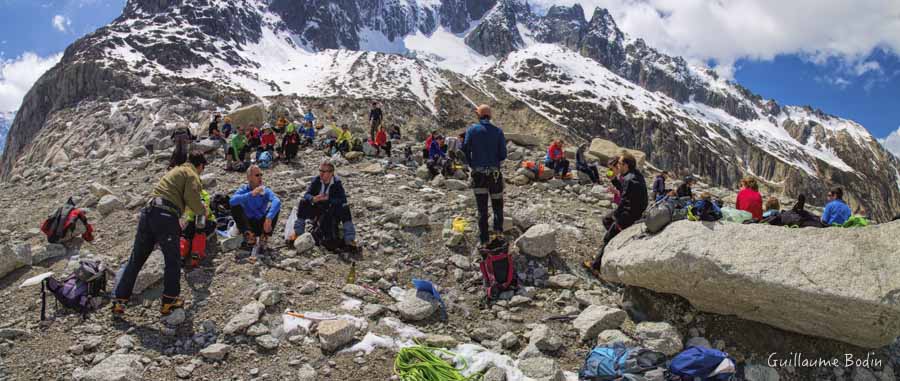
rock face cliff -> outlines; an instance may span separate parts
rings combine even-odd
[[[459,129],[470,121],[472,103],[489,102],[498,105],[498,121],[507,129],[548,139],[559,136],[577,141],[600,137],[646,152],[648,161],[655,167],[703,177],[713,184],[733,187],[742,176],[755,176],[771,191],[792,196],[804,193],[820,204],[827,188],[838,184],[846,189],[852,206],[864,205],[875,218],[886,219],[900,209],[900,161],[886,152],[862,126],[809,107],[784,106],[720,78],[705,68],[692,67],[682,58],[669,56],[622,32],[606,9],[596,9],[588,20],[581,6],[556,6],[539,15],[526,1],[418,0],[318,0],[301,2],[282,0],[130,0],[119,19],[70,45],[60,63],[43,76],[28,93],[10,130],[0,167],[3,179],[27,165],[59,165],[77,157],[98,156],[118,144],[163,144],[167,129],[181,122],[200,130],[205,118],[215,110],[227,111],[274,96],[296,97],[298,108],[308,107],[301,99],[333,100],[321,104],[357,104],[357,100],[382,99],[389,109],[389,120],[412,130]],[[366,110],[328,107],[325,119],[346,123],[364,123]]]
[[[2,153],[5,145],[6,137],[8,133],[10,127],[13,122],[16,113],[10,112],[0,112],[0,153]]]

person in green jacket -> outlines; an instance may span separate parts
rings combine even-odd
[[[248,140],[243,128],[239,127],[237,133],[232,136],[229,150],[228,161],[229,167],[231,167],[231,163],[235,161],[244,162],[246,155],[250,150],[250,149],[247,143]]]

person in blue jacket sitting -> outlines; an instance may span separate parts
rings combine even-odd
[[[316,131],[313,125],[313,121],[306,121],[300,129],[299,133],[301,138],[301,146],[309,146],[313,144],[315,140],[316,135]]]
[[[321,240],[334,240],[336,233],[331,228],[340,222],[343,227],[343,242],[352,251],[358,250],[355,227],[353,223],[346,192],[341,181],[334,173],[335,166],[327,160],[319,165],[319,174],[311,183],[297,207],[297,217],[294,224],[294,233],[291,239],[292,241],[306,232],[306,224],[313,219],[318,226],[318,230],[323,236],[316,237],[317,244],[322,244]]]
[[[241,247],[246,250],[257,244],[257,237],[263,248],[274,230],[280,213],[281,201],[270,188],[263,185],[261,168],[253,164],[248,170],[247,175],[248,183],[243,185],[234,192],[229,201],[233,218],[238,229],[245,239]]]
[[[432,140],[429,147],[429,151],[427,166],[433,177],[439,174],[447,174],[447,166],[449,163],[445,150],[442,148],[444,144],[444,139],[442,135],[437,135]]]
[[[823,224],[827,226],[838,225],[843,225],[852,214],[849,206],[843,201],[843,189],[839,187],[834,187],[829,191],[828,198],[829,201],[826,205],[821,220]]]

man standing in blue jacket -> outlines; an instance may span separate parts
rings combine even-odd
[[[281,201],[270,188],[263,185],[261,168],[253,164],[247,171],[248,184],[244,184],[234,192],[230,199],[231,212],[238,229],[244,237],[243,249],[248,249],[256,245],[258,237],[263,248],[274,230],[280,211]]]
[[[843,225],[850,217],[852,213],[849,207],[842,198],[843,196],[843,190],[839,186],[831,189],[828,195],[829,202],[826,205],[821,220],[823,224],[827,226],[838,225]]]
[[[338,233],[331,228],[339,223],[343,224],[343,242],[352,252],[358,252],[358,247],[355,239],[356,233],[348,203],[346,192],[340,179],[334,175],[335,166],[328,160],[319,165],[319,175],[312,182],[297,207],[297,217],[294,224],[294,234],[291,238],[292,242],[297,237],[305,233],[307,220],[315,220],[318,225],[318,231],[320,235],[316,238],[317,243],[333,243]]]
[[[476,113],[480,121],[468,128],[465,135],[462,150],[471,169],[472,174],[471,183],[476,199],[478,215],[479,237],[481,245],[488,244],[490,237],[488,226],[487,204],[490,197],[493,214],[493,230],[495,234],[502,235],[503,229],[503,178],[500,168],[501,164],[507,157],[507,151],[505,137],[503,131],[491,123],[491,108],[486,105],[477,106]]]

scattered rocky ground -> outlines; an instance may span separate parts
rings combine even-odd
[[[162,258],[155,253],[138,283],[146,289],[135,295],[123,321],[112,321],[106,308],[83,318],[49,305],[50,321],[39,323],[40,301],[38,289],[17,287],[24,279],[49,271],[67,275],[66,267],[85,257],[101,258],[114,269],[126,260],[130,251],[139,207],[164,170],[169,151],[150,153],[139,146],[54,168],[32,168],[8,181],[0,198],[0,239],[4,258],[20,257],[27,263],[0,279],[0,295],[6,303],[0,311],[0,380],[74,379],[89,380],[175,379],[222,380],[397,380],[392,371],[397,345],[414,339],[460,352],[468,358],[471,370],[486,371],[485,380],[521,379],[572,380],[592,345],[615,340],[633,341],[673,356],[687,345],[708,345],[728,351],[740,362],[740,377],[749,380],[895,380],[894,369],[900,366],[900,344],[873,352],[882,363],[850,367],[766,367],[769,353],[801,352],[806,357],[844,358],[843,352],[865,357],[868,351],[837,342],[804,336],[731,317],[700,313],[679,297],[601,283],[583,271],[578,264],[597,252],[603,231],[600,219],[612,206],[605,186],[579,185],[576,180],[533,183],[515,178],[517,160],[507,162],[506,233],[513,245],[523,287],[486,308],[474,254],[474,198],[462,180],[450,179],[424,180],[415,168],[368,156],[350,163],[339,159],[337,173],[346,184],[364,253],[356,268],[356,284],[346,284],[350,263],[317,248],[298,251],[276,240],[274,252],[253,264],[235,260],[233,251],[215,250],[201,267],[183,275],[182,292],[189,305],[182,311],[161,320],[158,313]],[[47,242],[37,228],[40,222],[71,195],[86,210],[97,231],[95,242],[83,245],[77,258]],[[284,202],[278,233],[324,156],[309,149],[293,164],[282,163],[264,172],[264,180]],[[244,179],[243,174],[224,172],[221,151],[202,176],[209,192],[232,192]],[[323,320],[317,327],[290,329],[281,315],[288,309],[302,313],[335,314],[336,320]],[[446,321],[433,298],[411,291],[413,278],[431,280],[439,289],[446,307]],[[446,226],[457,215],[468,219],[469,231],[459,236]],[[513,159],[537,157],[539,152],[510,144]],[[734,199],[732,190],[709,189],[722,199]]]

